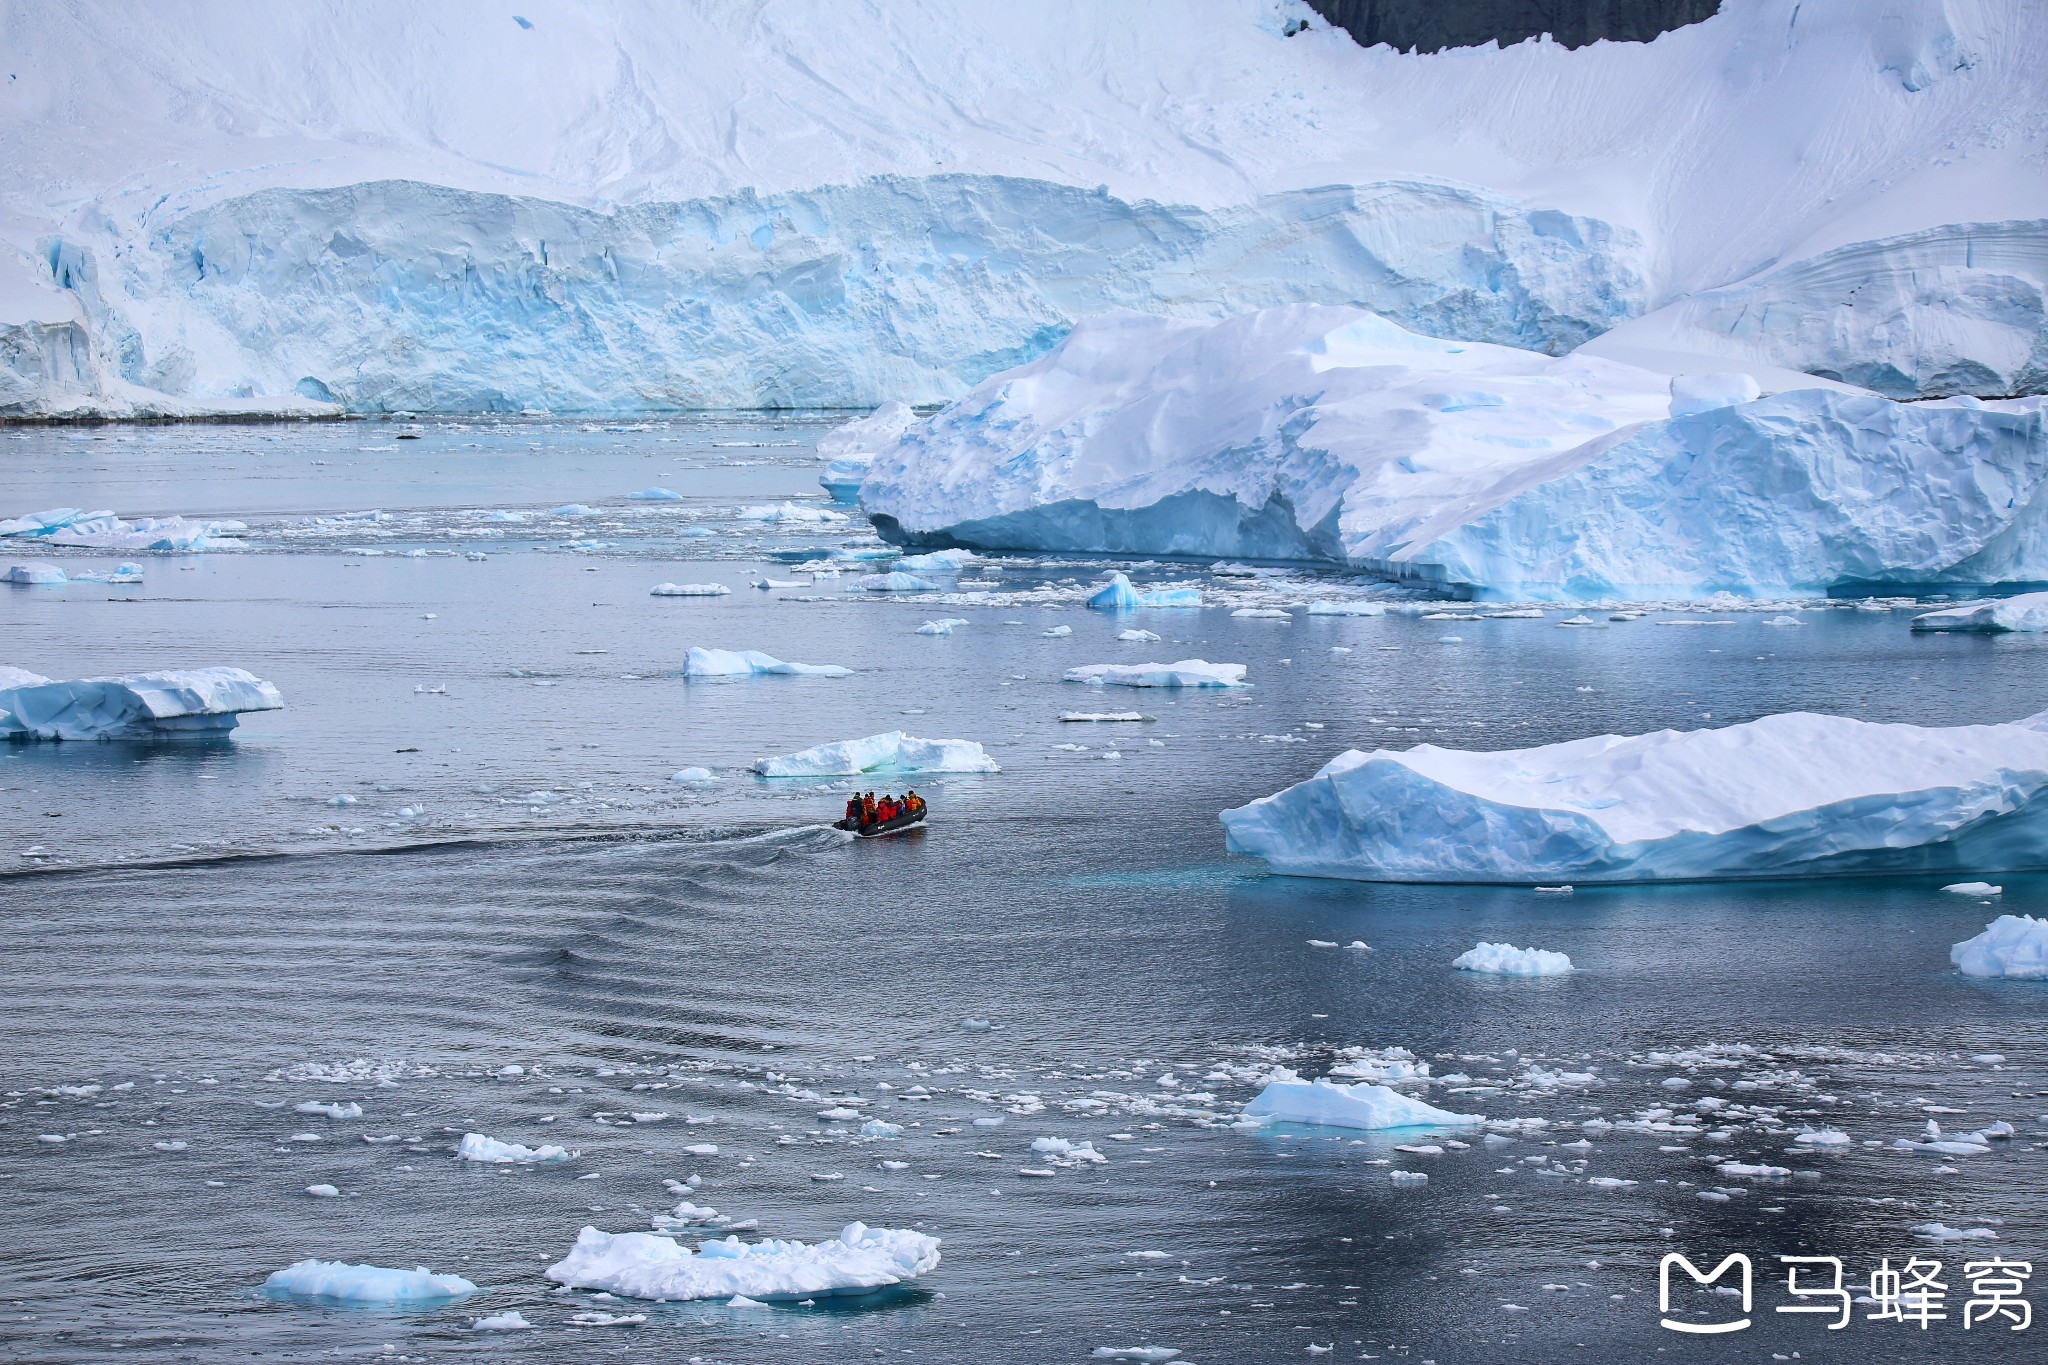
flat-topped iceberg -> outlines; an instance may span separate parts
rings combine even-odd
[[[283,700],[276,686],[241,669],[216,667],[57,681],[15,669],[0,670],[0,738],[19,740],[147,739],[224,733],[235,728],[242,713],[282,709]]]
[[[2000,915],[1981,933],[1952,947],[1951,961],[1964,975],[1987,978],[2001,977],[2031,980],[2048,979],[2048,920],[2026,915]]]
[[[721,583],[702,583],[682,584],[664,582],[650,589],[650,595],[658,597],[704,597],[729,595],[732,590]]]
[[[2034,592],[1999,599],[1964,604],[1920,614],[1913,618],[1912,629],[1917,632],[2037,633],[2048,631],[2048,592]]]
[[[694,1252],[669,1237],[637,1232],[610,1234],[585,1226],[568,1256],[546,1270],[547,1277],[565,1285],[640,1299],[674,1301],[734,1298],[771,1301],[863,1293],[903,1283],[935,1268],[940,1262],[940,1239],[912,1230],[872,1228],[856,1221],[845,1226],[837,1238],[811,1243],[773,1238],[747,1244],[735,1236],[699,1242]]]
[[[1367,1130],[1380,1130],[1413,1127],[1462,1127],[1483,1124],[1484,1117],[1445,1111],[1381,1085],[1369,1083],[1346,1084],[1325,1078],[1307,1082],[1290,1069],[1280,1067],[1243,1111],[1244,1118],[1265,1122],[1309,1124]]]
[[[11,564],[0,576],[0,581],[12,584],[52,586],[63,585],[69,581],[63,569],[57,565],[42,561]]]
[[[750,650],[738,651],[693,647],[687,653],[683,671],[686,677],[774,675],[843,677],[852,675],[853,669],[838,665],[815,665],[784,661],[760,651]]]
[[[268,1296],[314,1298],[358,1304],[404,1305],[430,1303],[475,1293],[478,1285],[456,1274],[437,1274],[423,1267],[410,1271],[391,1268],[307,1259],[271,1274],[262,1286]]]
[[[1249,686],[1244,680],[1247,665],[1225,663],[1213,664],[1201,659],[1188,659],[1172,663],[1096,664],[1069,669],[1064,675],[1064,681],[1088,684],[1167,688],[1231,688]]]
[[[1231,851],[1265,859],[1275,872],[1365,880],[1549,884],[2048,868],[2048,712],[2017,723],[1936,728],[1787,712],[1726,728],[1600,736],[1520,750],[1473,752],[1422,745],[1403,751],[1346,751],[1303,782],[1221,815]]]
[[[873,772],[902,773],[993,773],[1001,770],[978,742],[953,739],[923,739],[899,731],[820,745],[791,754],[757,759],[752,770],[763,777],[848,776]]]
[[[1532,948],[1521,948],[1510,944],[1483,941],[1453,960],[1451,965],[1455,969],[1472,973],[1531,977],[1569,974],[1574,969],[1569,956],[1563,953]]]
[[[1804,388],[1739,402],[1754,387],[1738,376],[1693,382],[1580,352],[1558,358],[1504,346],[1429,338],[1359,309],[1292,304],[1215,321],[1119,314],[1084,320],[1048,355],[990,378],[876,457],[861,500],[887,538],[981,549],[1199,555],[1328,562],[1504,595],[1555,599],[1816,593],[1844,583],[1993,583],[2048,579],[2048,444],[2042,399],[1901,404],[1870,394]]]

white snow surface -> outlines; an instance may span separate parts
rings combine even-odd
[[[243,522],[228,520],[194,520],[179,516],[126,520],[109,511],[86,511],[75,508],[54,508],[0,521],[0,538],[34,541],[50,545],[128,551],[190,552],[235,548],[240,544],[232,535],[247,528]],[[0,406],[4,406],[5,370],[0,367]],[[5,324],[0,322],[0,338],[5,336]]]
[[[1324,1078],[1309,1082],[1287,1068],[1278,1068],[1256,1097],[1245,1106],[1244,1117],[1260,1121],[1308,1124],[1368,1130],[1379,1130],[1426,1126],[1469,1126],[1484,1123],[1483,1117],[1445,1111],[1376,1083],[1347,1084]]]
[[[2048,630],[2048,592],[2033,592],[1926,612],[1913,618],[1912,629],[1917,632],[2041,633]]]
[[[1425,336],[1358,308],[1292,304],[1212,322],[1123,313],[1082,322],[1047,356],[992,377],[876,457],[861,500],[890,538],[998,550],[1228,556],[1335,563],[1524,599],[1814,594],[1847,582],[1981,583],[2048,579],[2048,400],[1902,402],[1809,388],[1733,405],[1685,391],[1661,373],[1580,353],[1558,359],[1529,350]],[[1120,577],[1089,602],[1118,610],[1142,604]]]
[[[838,677],[850,676],[854,670],[840,665],[815,665],[783,661],[760,651],[750,650],[736,651],[692,646],[686,657],[683,672],[686,677],[780,675]]]
[[[954,739],[923,739],[895,731],[862,738],[823,744],[787,755],[757,759],[752,766],[754,772],[765,777],[849,776],[872,772],[891,773],[993,773],[1001,770],[978,742]]]
[[[1952,947],[1951,961],[1963,975],[1986,978],[2002,977],[2031,980],[2048,979],[2048,920],[2026,915],[2000,915],[1981,933]]]
[[[1559,952],[1530,948],[1522,948],[1509,944],[1482,941],[1453,960],[1451,965],[1455,969],[1474,973],[1528,977],[1564,975],[1574,971],[1569,956]]]
[[[1618,882],[2033,868],[2048,865],[2048,712],[2017,723],[1939,728],[1784,712],[1725,728],[1599,736],[1521,750],[1474,752],[1420,745],[1404,751],[1346,751],[1302,783],[1221,814],[1231,851],[1263,858],[1276,872],[1378,881],[1533,883]]]
[[[1249,686],[1243,679],[1247,666],[1239,664],[1213,664],[1197,658],[1169,663],[1115,664],[1093,664],[1070,669],[1063,675],[1064,681],[1088,684],[1162,688],[1231,688]]]
[[[525,14],[369,0],[339,9],[230,0],[189,10],[70,0],[13,14],[0,146],[11,189],[0,227],[0,411],[144,413],[466,408],[837,405],[951,398],[990,371],[1040,352],[1069,322],[1116,306],[1206,316],[1301,300],[1363,302],[1441,332],[1560,349],[1629,316],[1719,289],[1693,313],[1655,315],[1651,339],[1709,356],[1708,371],[1766,361],[1927,387],[2021,377],[2038,369],[2048,100],[2034,64],[2048,19],[2033,0],[1726,0],[1717,16],[1646,43],[1530,43],[1428,54],[1362,49],[1295,0],[1144,0],[1074,9],[914,0],[732,7],[727,3],[531,5]]]
[[[308,1297],[365,1304],[418,1304],[450,1299],[475,1292],[479,1286],[456,1274],[437,1274],[423,1267],[410,1271],[382,1267],[307,1259],[270,1274],[263,1287],[268,1295]]]
[[[239,714],[281,709],[285,703],[275,685],[238,668],[214,667],[56,681],[18,670],[0,670],[0,738],[58,740],[174,738],[187,735],[224,733],[237,727]]]
[[[940,1239],[912,1230],[872,1228],[858,1222],[846,1224],[837,1238],[810,1244],[773,1238],[747,1244],[735,1236],[699,1242],[694,1252],[668,1237],[636,1232],[610,1234],[585,1226],[568,1256],[546,1270],[547,1277],[565,1285],[640,1299],[679,1301],[740,1297],[765,1302],[868,1292],[914,1279],[938,1266]]]
[[[817,453],[825,462],[818,481],[837,502],[857,503],[859,486],[865,478],[876,453],[892,443],[919,420],[911,406],[891,399],[866,416],[848,422],[821,437],[817,444]]]

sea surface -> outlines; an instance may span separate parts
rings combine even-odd
[[[399,1359],[1066,1362],[1151,1345],[1193,1361],[2037,1360],[2048,1324],[1963,1323],[1971,1262],[2033,1261],[2048,1242],[2048,986],[1961,978],[1947,952],[1998,914],[2042,911],[2048,877],[2005,876],[1995,901],[1915,878],[1578,889],[1374,885],[1282,878],[1225,853],[1217,813],[1305,777],[1345,747],[1514,746],[1808,709],[1933,724],[2006,720],[2048,708],[2048,640],[1911,635],[1907,603],[1692,604],[1565,629],[1572,610],[1505,618],[1335,573],[1029,557],[983,560],[915,595],[865,589],[890,557],[859,517],[822,521],[814,441],[845,413],[608,425],[531,421],[0,431],[0,518],[62,506],[240,522],[227,548],[181,555],[0,547],[77,571],[140,562],[144,583],[0,589],[0,663],[55,676],[233,664],[276,682],[287,702],[218,741],[0,746],[0,1358],[35,1360]],[[824,1238],[852,1220],[939,1236],[942,1264],[897,1292],[768,1308],[608,1299],[545,1278],[583,1229],[653,1230],[687,1179],[720,1220],[678,1235]],[[852,783],[754,778],[755,758],[885,731],[983,742],[1001,773],[923,779],[933,818],[910,837],[860,842],[829,828]],[[1266,1075],[1411,1060],[1430,1068],[1412,1094],[1496,1121],[1480,1132],[1363,1134],[1236,1124]],[[1787,1313],[1785,1256],[1837,1256],[1852,1295],[1883,1262],[1939,1261],[1944,1316],[1925,1325]],[[456,1302],[398,1311],[268,1299],[264,1278],[305,1257],[459,1273],[482,1287]],[[1078,664],[1192,658],[1247,664],[1250,689],[1171,694],[1064,683]],[[1679,1288],[1659,1307],[1659,1262],[1674,1251],[1706,1268],[1739,1251],[1756,1266],[1750,1327],[1719,1337],[1669,1331],[1739,1317],[1739,1297]],[[695,644],[852,667],[851,678],[683,679]],[[1449,963],[1482,939],[1568,952],[1578,971],[1541,981],[1471,977]],[[1147,587],[1196,586],[1210,606],[1113,616],[1082,605],[1111,567]],[[481,1167],[453,1155],[465,1133],[577,1153],[553,1165]],[[1893,1146],[2010,1123],[1978,1156]],[[1089,1141],[1106,1161],[1048,1164],[1038,1137]],[[1315,599],[1381,601],[1384,617],[1308,616]],[[819,1115],[849,1109],[905,1127],[891,1139]],[[652,597],[660,582],[723,584],[725,596]],[[1143,722],[1063,723],[1063,712],[1126,710]],[[471,1328],[515,1309],[531,1331]]]

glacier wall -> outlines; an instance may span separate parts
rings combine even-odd
[[[1359,303],[1419,328],[1561,353],[1644,307],[1636,236],[1592,219],[1520,208],[1476,191],[1419,183],[1342,186],[1265,196],[1240,207],[1204,210],[1001,176],[900,177],[777,196],[738,195],[592,211],[552,202],[395,181],[316,191],[269,189],[193,211],[101,269],[98,285],[79,295],[124,380],[190,400],[286,393],[364,413],[398,410],[602,412],[760,406],[854,406],[953,399],[987,375],[1043,354],[1080,318],[1117,308],[1208,318],[1299,300]]]

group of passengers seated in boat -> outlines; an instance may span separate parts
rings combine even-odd
[[[892,821],[906,815],[921,816],[926,808],[925,800],[911,789],[901,799],[885,794],[878,796],[874,792],[860,793],[850,798],[846,806],[845,819],[851,826],[863,828]]]

